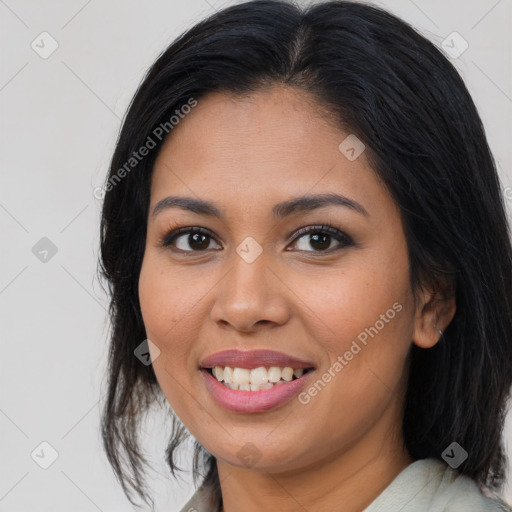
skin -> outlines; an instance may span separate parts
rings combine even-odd
[[[323,116],[321,106],[306,92],[281,85],[242,97],[215,92],[201,98],[195,108],[173,130],[157,157],[152,180],[150,210],[162,199],[170,195],[189,196],[214,201],[226,217],[222,220],[172,207],[148,218],[146,251],[139,279],[140,303],[148,338],[162,351],[152,364],[160,386],[170,405],[196,439],[216,457],[225,512],[273,510],[284,512],[342,510],[356,512],[369,505],[412,460],[404,447],[401,432],[403,398],[407,383],[408,353],[412,343],[427,348],[434,345],[454,315],[455,303],[434,289],[419,292],[415,300],[410,286],[408,253],[400,212],[389,193],[369,165],[365,153],[351,162],[337,148],[347,135]],[[204,357],[228,348],[272,348],[312,362],[316,368],[314,381],[325,373],[366,327],[373,326],[397,302],[403,307],[322,390],[305,405],[295,399],[264,413],[235,413],[222,408],[213,400],[197,367]],[[273,205],[306,194],[334,192],[346,196],[364,206],[367,216],[343,206],[329,206],[277,220],[272,217]],[[299,228],[330,223],[353,239],[354,244],[345,246],[333,237],[319,245],[311,244],[311,235],[294,236]],[[160,241],[173,227],[205,227],[214,235],[191,245],[188,233],[180,236],[173,247],[162,247]],[[235,250],[249,236],[256,240],[264,252],[250,265]],[[251,466],[236,454],[242,449],[257,451],[257,462]]]

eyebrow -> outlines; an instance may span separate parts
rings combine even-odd
[[[348,208],[365,216],[369,216],[367,210],[359,203],[347,197],[333,193],[322,194],[303,196],[298,197],[279,203],[274,206],[272,211],[274,218],[283,218],[294,214],[308,212],[320,208],[328,206],[340,206]],[[215,217],[224,220],[224,216],[221,210],[212,202],[205,200],[190,197],[176,196],[169,196],[159,201],[154,208],[152,214],[154,216],[163,211],[170,208],[180,208],[197,214]]]

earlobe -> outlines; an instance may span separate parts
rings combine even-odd
[[[422,303],[418,305],[415,321],[413,336],[412,340],[418,346],[426,349],[431,348],[439,342],[442,338],[443,333],[452,320],[454,316],[456,309],[455,299],[452,293],[450,297],[446,298],[439,292],[434,293],[430,292],[425,295],[425,299]]]

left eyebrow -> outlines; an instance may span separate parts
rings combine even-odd
[[[298,197],[276,204],[273,209],[273,215],[277,218],[282,218],[298,212],[306,212],[327,206],[340,206],[348,208],[361,214],[368,217],[369,213],[361,204],[345,196],[333,193],[321,194]]]
[[[272,211],[275,218],[283,218],[292,214],[308,212],[316,209],[328,206],[340,206],[348,208],[365,216],[369,216],[367,210],[359,203],[345,196],[328,192],[327,194],[321,194],[297,197],[277,204],[274,206]],[[217,206],[212,202],[205,200],[190,197],[174,196],[168,196],[157,203],[154,208],[152,214],[154,216],[166,209],[176,207],[201,215],[212,216],[224,220],[225,216]]]

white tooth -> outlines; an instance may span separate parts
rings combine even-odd
[[[223,374],[223,378],[225,383],[231,383],[233,380],[233,369],[230,367],[226,366],[224,369]]]
[[[232,379],[234,383],[235,382],[240,385],[243,384],[249,384],[250,380],[250,372],[248,369],[235,367],[233,371],[233,375]]]
[[[268,380],[273,383],[278,382],[281,378],[281,369],[282,368],[273,366],[269,368],[268,373]]]
[[[259,368],[252,369],[250,372],[250,380],[251,384],[255,384],[260,385],[268,382],[268,373],[265,367],[257,367]]]
[[[246,391],[257,391],[271,388],[275,384],[279,385],[292,380],[294,375],[297,379],[304,374],[304,369],[294,369],[291,367],[269,367],[271,368],[260,367],[252,369],[225,367],[216,366],[212,368],[212,373],[219,382],[223,381],[226,386],[231,389]]]
[[[276,386],[282,385],[286,383],[284,380],[281,380],[275,383]]]
[[[224,372],[223,368],[219,366],[215,366],[213,369],[213,374],[217,379],[218,381],[222,381],[223,379]]]
[[[293,368],[291,367],[284,367],[281,373],[282,373],[282,376],[283,380],[287,381],[287,382],[292,380],[293,378]]]

